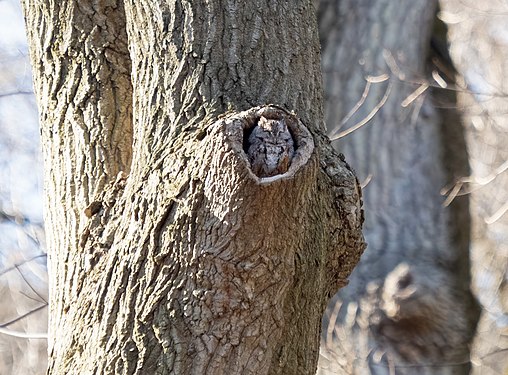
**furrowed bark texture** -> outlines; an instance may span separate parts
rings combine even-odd
[[[57,342],[77,328],[68,325],[66,313],[78,295],[79,279],[83,277],[83,255],[77,244],[87,222],[84,212],[97,194],[122,171],[128,171],[131,163],[132,131],[132,89],[130,79],[130,64],[125,27],[125,15],[121,1],[64,1],[55,2],[47,1],[22,1],[32,61],[35,93],[38,103],[45,170],[45,219],[48,253],[48,270],[50,275],[49,354],[55,357],[61,355]]]
[[[120,173],[83,208],[74,202],[71,212],[49,211],[49,232],[59,228],[60,222],[75,222],[80,213],[79,242],[52,240],[52,262],[64,271],[51,275],[54,289],[60,290],[72,285],[71,294],[58,294],[62,301],[53,301],[50,372],[57,374],[314,374],[318,357],[320,321],[329,296],[343,286],[364,249],[360,189],[352,171],[330,146],[324,135],[317,30],[310,1],[257,1],[187,1],[125,2],[126,25],[132,69],[133,118],[132,165],[129,173]],[[247,154],[249,135],[262,117],[287,124],[296,148],[287,173],[261,179],[252,172]],[[84,128],[90,130],[79,143],[72,127],[64,138],[74,147],[100,141],[106,156],[118,146],[110,139],[108,144],[88,134],[98,126],[111,130],[113,123],[97,123],[95,115],[88,117]],[[52,80],[36,69],[41,92],[59,95],[63,89],[51,85]],[[71,105],[77,92],[70,92],[58,102],[69,116],[82,112]],[[55,157],[54,137],[44,136],[48,162]],[[61,14],[43,4],[29,5],[56,20]],[[48,171],[48,182],[65,184],[54,169]],[[77,192],[69,192],[70,197],[91,192],[79,184]],[[42,115],[43,128],[55,123]],[[75,29],[60,17],[61,28]],[[80,1],[79,9],[93,7],[86,1]],[[97,7],[87,17],[103,15]],[[28,4],[25,12],[36,20]],[[34,59],[48,57],[34,51]],[[117,160],[118,170],[128,170]],[[79,269],[70,277],[67,269]],[[105,42],[99,38],[94,40],[101,47]],[[65,120],[58,126],[65,128],[69,123]],[[72,76],[64,82],[71,87]]]
[[[465,374],[469,368],[469,346],[474,330],[476,312],[469,288],[469,268],[467,240],[459,236],[457,228],[468,230],[467,215],[463,215],[459,223],[450,224],[450,219],[459,217],[450,209],[444,209],[440,189],[451,180],[442,160],[450,158],[443,143],[441,126],[456,129],[452,116],[444,118],[433,108],[426,82],[426,65],[436,1],[328,1],[320,2],[319,18],[323,56],[327,124],[332,137],[375,114],[371,122],[336,143],[336,148],[344,153],[365,185],[366,226],[365,231],[368,249],[351,278],[351,283],[339,293],[329,306],[323,328],[323,344],[319,374],[355,373],[390,374]],[[463,209],[464,204],[452,209]]]

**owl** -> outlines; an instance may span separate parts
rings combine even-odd
[[[294,142],[284,119],[278,120],[261,117],[249,137],[248,141],[249,145],[247,153],[251,166],[253,172],[259,177],[269,177],[287,172],[294,153]]]

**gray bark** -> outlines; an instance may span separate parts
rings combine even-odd
[[[40,112],[46,169],[46,205],[50,274],[49,372],[56,374],[135,374],[314,374],[318,356],[320,322],[328,297],[346,282],[363,249],[360,188],[349,166],[333,151],[324,135],[318,37],[311,2],[300,0],[293,2],[260,0],[249,2],[193,1],[125,2],[125,15],[121,2],[72,1],[24,3]],[[288,172],[261,179],[251,171],[244,142],[261,117],[287,122],[296,147]],[[271,102],[279,106],[262,106]]]
[[[339,293],[330,305],[324,325],[320,374],[393,374],[465,374],[469,368],[469,346],[474,330],[477,310],[469,289],[468,238],[459,232],[468,229],[467,202],[456,202],[454,207],[444,208],[440,190],[458,174],[466,168],[464,142],[454,144],[459,153],[451,158],[448,143],[453,134],[462,135],[457,117],[437,111],[430,100],[436,97],[428,87],[426,67],[436,1],[324,1],[320,5],[319,18],[323,56],[327,124],[332,137],[368,116],[378,103],[384,103],[369,123],[336,143],[336,149],[344,153],[366,186],[364,192],[366,212],[365,232],[368,248],[351,279],[351,283]],[[339,131],[335,129],[360,100],[367,84],[371,85],[364,102]],[[443,77],[443,72],[433,66]]]

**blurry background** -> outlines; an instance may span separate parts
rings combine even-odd
[[[482,307],[482,311],[472,352],[476,373],[487,374],[508,374],[508,99],[508,0],[479,1],[465,0],[442,0],[442,19],[448,25],[451,57],[463,80],[463,84],[472,94],[465,91],[459,92],[458,99],[459,108],[463,114],[472,177],[462,180],[461,193],[470,193],[472,225],[471,251],[473,290]]]
[[[482,311],[472,352],[474,374],[508,374],[508,124],[508,1],[442,0],[439,18],[447,24],[451,58],[458,72],[457,109],[463,115],[471,172],[457,179],[453,195],[469,194],[471,200],[471,261],[474,293],[481,305]],[[36,105],[32,91],[28,53],[20,7],[18,0],[0,0],[0,374],[44,374],[46,364],[45,336],[47,315],[47,285],[46,254],[42,221],[42,164],[39,147]],[[359,177],[364,182],[369,176]],[[355,168],[354,161],[347,159]]]
[[[47,324],[47,275],[42,212],[42,163],[40,150],[36,103],[33,95],[28,50],[19,1],[0,1],[0,374],[25,375],[44,373],[46,365],[46,343],[45,336]]]

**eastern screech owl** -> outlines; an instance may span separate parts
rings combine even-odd
[[[294,153],[294,143],[284,119],[279,120],[269,119],[261,117],[248,139],[249,145],[247,154],[252,167],[252,171],[259,177],[268,177],[287,172]]]

